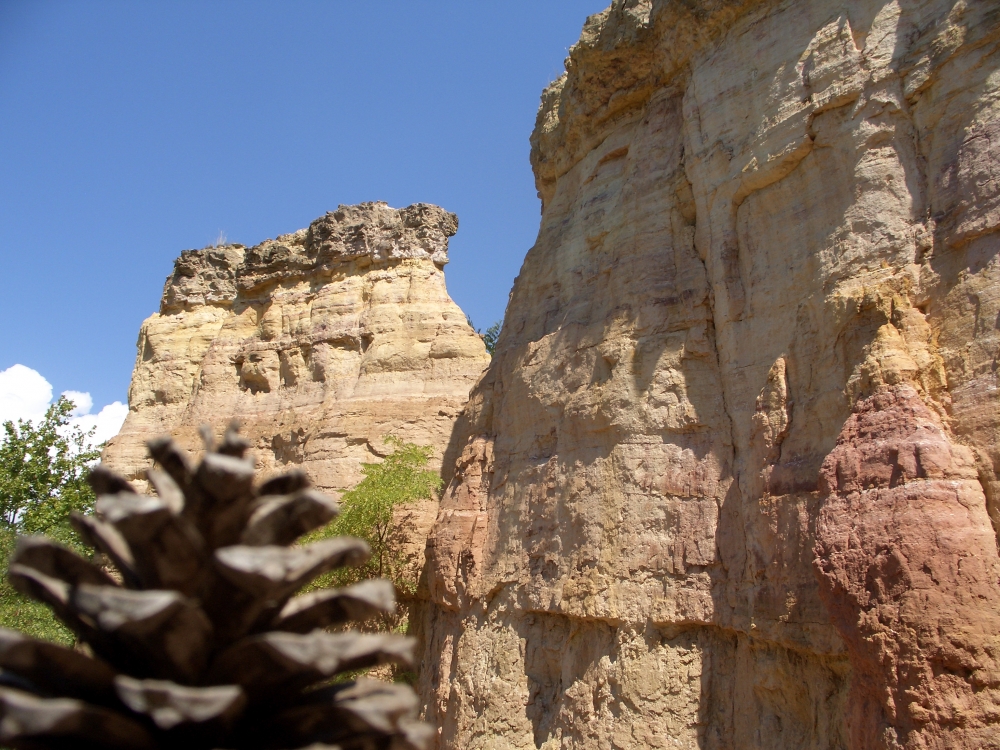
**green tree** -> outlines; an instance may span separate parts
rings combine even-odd
[[[487,350],[491,357],[495,355],[498,340],[502,327],[503,321],[499,320],[495,322],[487,329],[485,333],[480,329],[476,328],[471,318],[467,317],[467,322],[483,340]]]
[[[398,506],[424,499],[433,499],[442,487],[439,474],[426,468],[432,454],[431,448],[389,437],[384,440],[393,449],[382,462],[362,464],[363,481],[341,497],[341,513],[331,524],[311,535],[310,540],[340,535],[354,536],[365,540],[373,551],[368,563],[360,568],[342,569],[319,580],[317,586],[346,585],[370,578],[384,577],[391,580],[403,597],[414,595],[417,583],[416,575],[405,555],[399,530],[393,525],[393,513]]]
[[[502,326],[503,321],[500,320],[491,325],[484,334],[482,334],[485,345],[492,358],[495,355],[497,344]]]
[[[81,552],[85,551],[68,521],[72,511],[92,513],[95,497],[86,480],[87,469],[100,455],[99,449],[89,448],[88,440],[93,435],[68,426],[74,404],[63,396],[49,407],[38,425],[24,420],[4,422],[0,446],[0,564],[5,572],[8,559],[14,548],[17,534],[45,534]],[[45,606],[17,594],[4,579],[0,584],[0,625],[17,629],[39,638],[72,644],[73,638]]]
[[[37,426],[26,420],[6,421],[3,425],[4,434],[0,443],[0,525],[23,534],[44,534],[71,546],[79,547],[79,541],[69,524],[69,516],[72,511],[92,512],[95,497],[85,478],[89,467],[98,459],[101,451],[89,447],[88,439],[93,436],[68,425],[74,403],[61,396],[48,410]]]

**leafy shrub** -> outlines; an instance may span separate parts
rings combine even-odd
[[[384,442],[394,448],[382,462],[362,464],[363,481],[341,496],[341,513],[332,523],[312,534],[306,541],[341,535],[359,537],[368,543],[372,551],[371,559],[362,567],[337,570],[317,580],[315,587],[345,586],[365,579],[383,577],[391,580],[401,595],[407,598],[416,593],[417,577],[404,553],[401,535],[393,523],[394,510],[399,506],[420,500],[434,498],[442,487],[439,474],[426,468],[432,454],[432,448],[402,441],[394,437],[387,437]]]

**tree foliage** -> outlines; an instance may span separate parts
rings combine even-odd
[[[68,521],[71,511],[87,513],[92,511],[95,497],[86,480],[87,468],[100,457],[100,450],[90,448],[87,441],[91,435],[69,426],[69,417],[75,405],[61,396],[47,411],[42,420],[36,425],[24,420],[4,422],[0,452],[0,525],[23,534],[44,534],[72,546],[78,546],[79,542]]]
[[[491,325],[484,334],[482,334],[485,345],[492,358],[495,354],[498,341],[502,325],[502,320],[500,320]]]
[[[394,510],[399,506],[420,500],[434,498],[441,488],[441,479],[437,473],[426,468],[433,452],[430,447],[404,442],[396,437],[388,437],[384,441],[394,449],[381,462],[362,464],[363,481],[341,496],[341,513],[331,524],[312,535],[312,539],[343,535],[364,539],[371,546],[372,556],[368,563],[359,568],[337,570],[335,574],[319,581],[319,585],[347,585],[364,579],[382,577],[389,579],[403,595],[415,594],[417,581],[404,552],[401,535],[393,523]]]
[[[499,337],[502,327],[503,321],[499,320],[495,322],[487,329],[485,333],[480,329],[476,328],[470,317],[466,316],[469,325],[483,340],[487,350],[491,357],[495,355]]]
[[[95,497],[85,478],[89,466],[99,458],[99,449],[89,448],[88,439],[93,436],[69,425],[69,420],[74,404],[62,396],[49,409],[38,425],[24,420],[4,422],[0,442],[0,564],[5,572],[8,558],[13,551],[17,534],[45,534],[69,546],[82,551],[80,541],[69,524],[70,512],[92,513]],[[74,637],[54,617],[48,608],[16,593],[4,579],[0,584],[0,625],[20,630],[35,637],[71,644]]]

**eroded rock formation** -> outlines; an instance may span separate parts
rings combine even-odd
[[[543,210],[539,235],[515,284],[495,359],[471,397],[453,440],[457,467],[429,540],[423,695],[442,748],[1000,748],[1000,568],[994,524],[1000,523],[1000,404],[997,387],[1000,300],[1000,3],[953,0],[618,1],[588,20],[563,76],[545,91],[532,142],[532,159]]]
[[[182,253],[166,283],[160,309],[143,323],[129,395],[130,413],[119,435],[106,448],[102,461],[141,486],[147,463],[145,440],[169,432],[191,453],[201,449],[198,427],[206,423],[221,431],[232,417],[238,418],[260,468],[265,472],[302,467],[320,489],[340,491],[359,481],[361,463],[385,454],[384,435],[435,447],[435,462],[441,462],[454,422],[489,358],[483,343],[446,291],[443,267],[447,262],[448,238],[457,232],[457,217],[435,206],[420,203],[397,211],[380,202],[339,207],[313,222],[309,228],[252,246],[229,245]],[[436,502],[411,508],[406,522],[418,551],[436,510]]]

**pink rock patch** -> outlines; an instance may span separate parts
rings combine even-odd
[[[914,389],[902,386],[879,392],[859,402],[822,467],[820,489],[827,493],[818,518],[815,568],[819,578],[822,598],[848,648],[854,672],[847,720],[854,748],[967,748],[1000,747],[995,723],[1000,715],[1000,560],[980,485],[968,450],[952,442],[935,414],[928,409]]]

